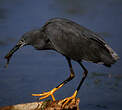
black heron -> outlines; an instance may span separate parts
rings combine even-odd
[[[10,59],[14,52],[18,50],[19,48],[24,46],[29,45],[33,46],[35,49],[40,50],[54,50],[65,56],[69,66],[70,72],[70,74],[68,78],[62,82],[56,87],[50,91],[49,92],[45,92],[41,94],[31,94],[34,96],[41,96],[40,100],[41,99],[47,98],[48,96],[52,96],[52,98],[55,102],[54,92],[58,90],[60,88],[65,84],[71,80],[75,77],[75,74],[72,67],[71,60],[78,62],[84,71],[83,74],[83,76],[77,88],[72,96],[64,99],[64,105],[68,103],[68,102],[76,97],[80,88],[84,81],[86,77],[88,72],[86,68],[83,66],[82,61],[89,61],[95,63],[100,63],[108,67],[109,67],[116,62],[119,58],[118,56],[113,50],[99,35],[84,27],[70,20],[62,18],[53,18],[46,22],[46,24],[39,29],[33,30],[25,33],[14,47],[5,57],[7,60],[7,64],[8,64]]]

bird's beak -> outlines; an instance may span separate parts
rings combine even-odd
[[[10,53],[6,54],[7,55],[3,58],[7,59],[7,62],[5,66],[7,69],[10,59],[15,52],[20,48],[24,46],[25,44],[25,43],[20,41],[8,52]]]

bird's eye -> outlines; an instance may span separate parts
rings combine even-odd
[[[21,39],[21,42],[24,42],[24,39]]]
[[[23,39],[22,39],[16,44],[21,45],[25,44],[25,40]]]

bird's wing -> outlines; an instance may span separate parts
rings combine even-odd
[[[95,33],[86,28],[82,26],[80,26],[80,25],[70,21],[65,22],[61,22],[57,21],[59,22],[52,22],[54,23],[50,22],[52,23],[49,22],[45,25],[46,29],[45,29],[49,39],[52,41],[53,45],[58,46],[60,44],[62,47],[63,45],[62,43],[66,41],[67,43],[68,45],[68,43],[74,45],[72,44],[80,43],[81,45],[84,44],[85,46],[85,43],[89,43],[88,42],[93,40],[99,44],[104,47],[105,45],[105,41]]]
[[[85,31],[81,32],[83,33],[83,36],[87,37],[89,39],[95,40],[96,41],[104,45],[105,45],[106,42],[104,40],[101,36],[94,32],[82,26],[81,25],[81,29]]]
[[[98,42],[99,46],[105,49],[112,57],[115,61],[119,59],[119,57],[113,49],[106,43],[102,37],[97,34],[93,32],[90,32],[89,30],[89,39],[94,40],[92,41]],[[88,36],[87,34],[86,36]],[[85,35],[85,34],[84,33],[84,35]]]
[[[108,49],[106,47],[107,43],[105,41],[101,36],[96,33],[91,31],[92,30],[87,29],[84,27],[81,28],[85,28],[83,33],[83,37],[84,35],[87,39],[97,42],[95,43],[99,43],[97,44],[108,51]]]

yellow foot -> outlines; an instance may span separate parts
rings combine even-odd
[[[59,87],[55,88],[48,92],[45,92],[41,94],[32,94],[32,96],[40,96],[42,97],[38,99],[41,99],[39,100],[44,99],[50,96],[52,97],[53,101],[55,101],[55,99],[54,95],[53,95],[55,91],[56,91],[64,85],[65,84],[61,84]]]
[[[71,97],[68,97],[62,100],[63,106],[61,107],[63,107],[70,101],[76,98],[77,93],[77,89]]]

